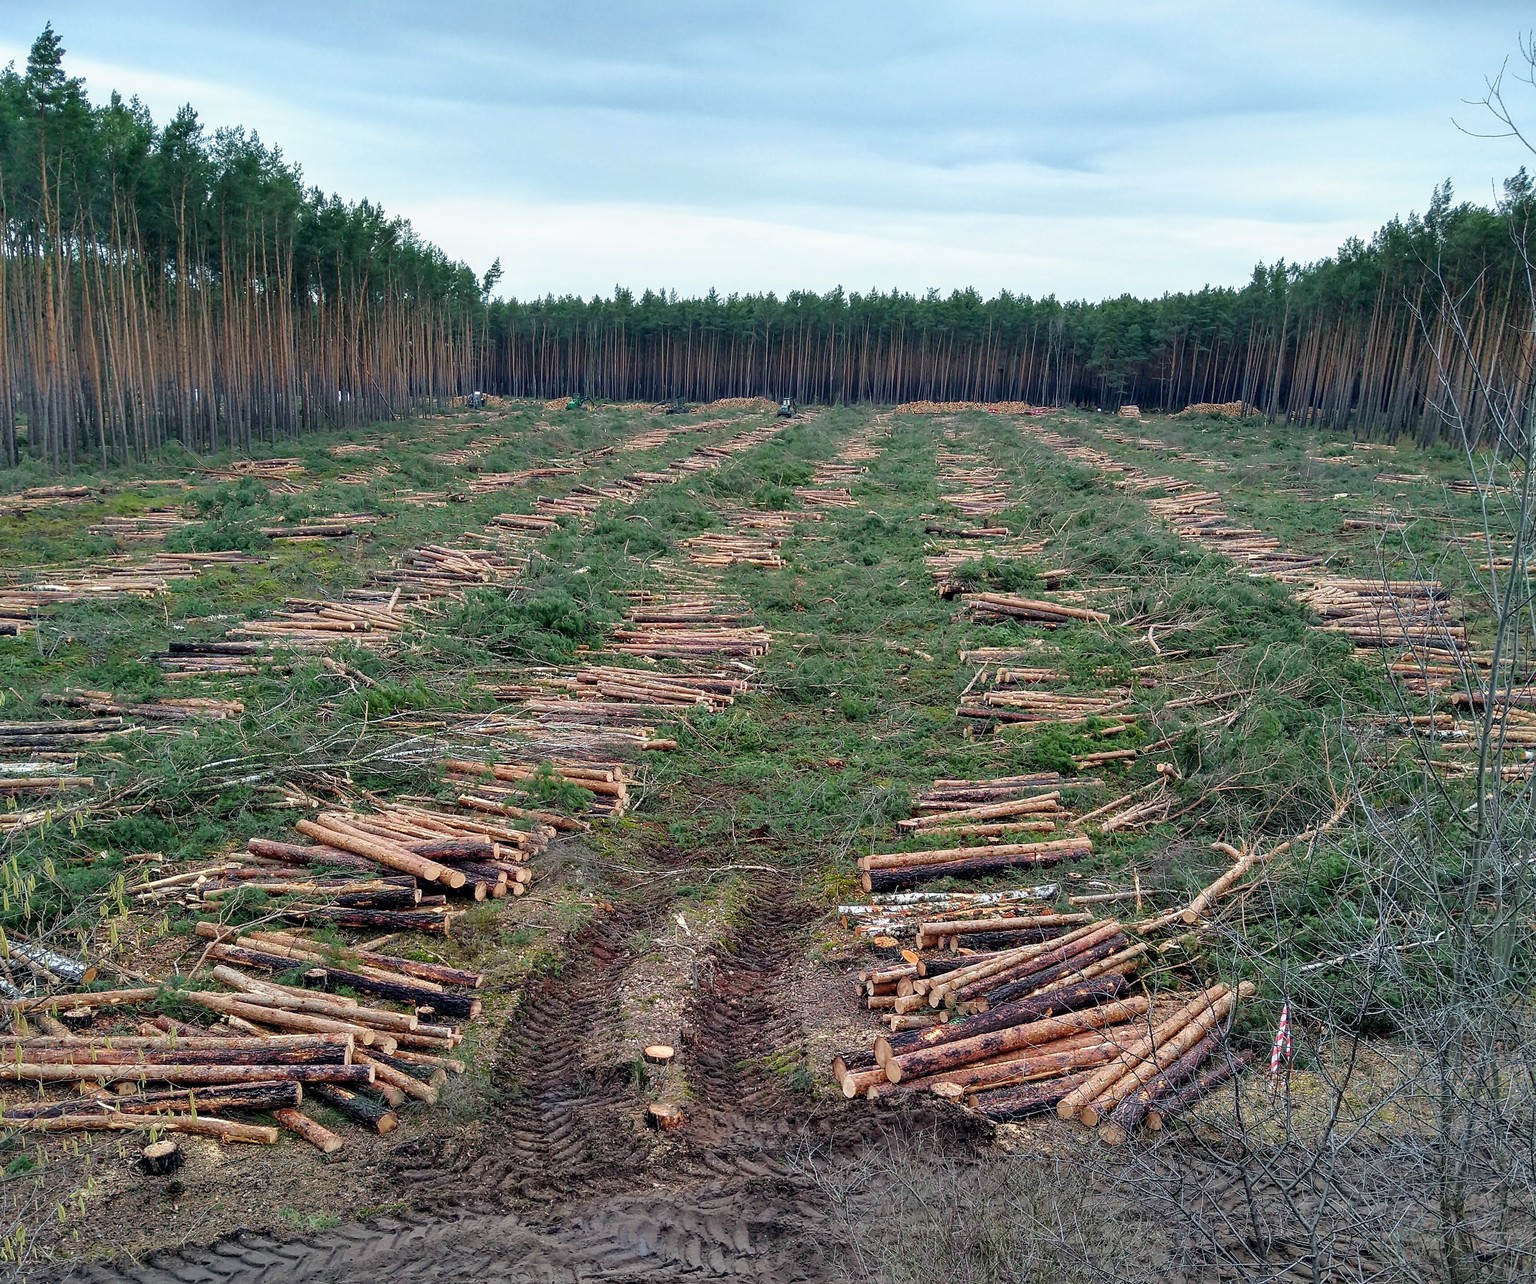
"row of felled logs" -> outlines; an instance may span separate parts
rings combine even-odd
[[[30,758],[45,758],[49,755],[74,755],[87,746],[99,744],[128,728],[122,716],[109,716],[39,721],[18,721],[0,722],[0,755],[24,756]]]
[[[579,475],[585,469],[577,466],[560,465],[535,468],[509,473],[483,473],[471,478],[467,490],[472,494],[487,494],[524,486],[534,481],[563,476]]]
[[[279,973],[298,968],[323,985],[342,987],[380,999],[410,1005],[415,1013],[378,1013],[370,1009],[355,1018],[335,1014],[335,1019],[385,1031],[398,1043],[407,1046],[452,1047],[460,1040],[456,1032],[436,1023],[423,1029],[417,1018],[425,1014],[452,1022],[479,1016],[480,1000],[469,991],[484,983],[480,973],[357,949],[327,947],[290,932],[231,928],[205,921],[197,923],[197,934],[211,941],[207,956],[221,963],[244,969]],[[258,990],[273,997],[239,1001],[262,1002],[279,1008],[287,1005],[322,1016],[335,1004],[364,1011],[357,1002],[261,982]]]
[[[954,847],[928,850],[874,853],[859,860],[864,890],[873,892],[890,890],[942,878],[988,877],[1004,871],[1028,868],[1045,868],[1092,852],[1092,842],[1086,837],[1075,836],[1032,843],[999,843],[987,846]]]
[[[964,693],[956,710],[957,716],[994,723],[1048,723],[1091,730],[1091,734],[1116,735],[1137,726],[1139,715],[1129,711],[1130,691],[1121,689],[1102,694],[1068,693],[1045,690],[1031,680],[1019,685],[1010,681],[1012,670],[999,669],[995,685]],[[1033,672],[1025,671],[1025,678],[1033,678]]]
[[[370,514],[339,514],[321,518],[289,522],[259,529],[262,535],[271,539],[295,542],[309,542],[353,537],[377,523],[378,517]]]
[[[237,460],[226,466],[196,470],[199,474],[210,479],[222,481],[237,481],[248,478],[264,482],[279,482],[296,480],[307,472],[301,459],[289,457]]]
[[[248,621],[229,630],[226,637],[231,640],[260,640],[268,644],[301,651],[324,649],[340,644],[377,648],[411,628],[409,619],[389,604],[381,606],[356,602],[334,602],[305,599],[289,599],[286,609],[263,619]]]
[[[298,833],[311,841],[308,845],[253,838],[246,843],[249,853],[265,861],[377,874],[383,871],[406,875],[428,888],[484,899],[523,895],[534,876],[527,860],[547,842],[547,831],[522,831],[481,821],[395,805],[375,813],[327,812],[296,822]],[[316,915],[353,926],[390,926],[446,933],[449,916],[439,903],[427,910],[418,899],[414,909],[338,908]]]
[[[1437,581],[1378,581],[1325,577],[1297,596],[1297,600],[1312,608],[1321,620],[1321,629],[1344,634],[1358,647],[1383,648],[1405,645],[1450,652],[1462,651],[1466,641],[1466,628],[1452,618],[1448,591]]]
[[[714,674],[661,673],[650,669],[619,668],[611,666],[587,665],[575,671],[564,686],[585,698],[633,702],[656,706],[690,706],[705,705],[711,708],[724,708],[732,704],[735,696],[744,693],[750,685],[745,678]]]
[[[1009,533],[1005,527],[994,531],[967,532],[971,538],[984,538],[986,543],[953,545],[925,555],[925,566],[934,580],[935,590],[941,597],[952,598],[967,591],[966,579],[959,572],[986,559],[1004,561],[1031,558],[1044,552],[1045,544],[1007,538]],[[1058,589],[1071,573],[1067,568],[1053,568],[1039,571],[1037,577],[1042,586],[1051,590]]]
[[[87,527],[88,533],[112,539],[120,545],[157,542],[194,523],[177,510],[169,508],[152,508],[135,515],[108,515]]]
[[[456,1022],[478,1015],[480,973],[362,950],[340,950],[291,933],[232,929],[200,922],[197,933],[210,941],[211,977],[229,990],[178,989],[182,1006],[201,1007],[220,1020],[212,1027],[196,1027],[161,1015],[133,1032],[71,1031],[51,1020],[50,1011],[98,1019],[113,1010],[153,1002],[158,989],[74,993],[5,1003],[11,1016],[43,1028],[0,1042],[7,1064],[0,1078],[43,1085],[69,1085],[84,1095],[75,1099],[5,1107],[4,1125],[38,1131],[125,1130],[152,1127],[165,1132],[191,1132],[225,1141],[275,1142],[277,1130],[213,1117],[223,1111],[268,1113],[281,1125],[328,1154],[343,1144],[340,1138],[297,1109],[307,1093],[376,1133],[394,1129],[397,1109],[412,1100],[434,1103],[446,1073],[465,1068],[448,1054],[461,1039]],[[303,971],[308,981],[372,997],[368,999],[274,982],[269,974]],[[380,1006],[380,1001],[403,1004],[402,1010]],[[152,1092],[147,1084],[171,1085]]]
[[[594,797],[588,811],[595,816],[621,816],[628,806],[629,769],[621,763],[547,761],[536,764],[513,762],[488,763],[448,757],[441,763],[445,778],[461,784],[473,783],[480,793],[494,798],[513,799],[524,797],[528,783],[543,775],[552,776],[557,781],[587,790]]]
[[[1150,513],[1169,525],[1176,535],[1243,564],[1254,574],[1288,577],[1318,564],[1322,559],[1285,550],[1276,539],[1256,530],[1231,526],[1220,495],[1178,478],[1151,474],[1061,434],[1031,426],[1026,430],[1049,449],[1106,476],[1118,478],[1127,489],[1143,494]]]
[[[963,595],[962,601],[973,616],[981,620],[1000,619],[1016,619],[1050,628],[1056,628],[1073,622],[1108,623],[1111,617],[1104,612],[1009,594],[982,592],[970,592]]]
[[[846,927],[861,936],[891,939],[916,935],[925,918],[936,915],[947,917],[1004,916],[1016,913],[1021,908],[1052,899],[1058,891],[1055,883],[1032,887],[982,893],[911,891],[873,894],[867,903],[838,905],[837,911]]]
[[[647,596],[626,611],[626,622],[614,630],[612,650],[657,659],[689,659],[726,656],[753,657],[767,653],[771,639],[769,633],[759,626],[747,623],[744,615],[713,598],[696,596],[659,598]]]
[[[845,1095],[884,1100],[921,1091],[966,1102],[989,1117],[1010,1121],[1051,1110],[1099,1129],[1105,1143],[1117,1144],[1142,1125],[1160,1127],[1164,1119],[1184,1110],[1246,1065],[1249,1058],[1228,1053],[1221,1034],[1240,992],[1218,984],[1170,1011],[1165,1004],[1156,1012],[1146,997],[1127,994],[1127,976],[1133,961],[1094,974],[1091,966],[955,1020],[903,1023],[893,1016],[891,1033],[877,1038],[871,1048],[836,1057],[832,1069]]]
[[[842,509],[855,507],[856,502],[849,489],[845,486],[811,487],[794,487],[794,494],[809,508],[837,508]]]
[[[736,565],[748,565],[768,569],[782,568],[786,563],[777,551],[779,541],[777,536],[732,534],[707,532],[684,540],[683,545],[689,552],[690,560],[697,565],[721,567]]]
[[[77,688],[68,688],[61,692],[40,694],[39,704],[77,708],[99,717],[115,717],[164,722],[177,722],[203,718],[221,720],[237,716],[244,712],[244,705],[238,701],[206,697],[158,697],[145,701],[122,701],[109,692]]]

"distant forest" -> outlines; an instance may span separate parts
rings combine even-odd
[[[494,299],[500,264],[479,276],[367,201],[349,204],[304,185],[299,169],[243,129],[206,133],[189,107],[160,127],[136,99],[95,105],[64,69],[62,44],[50,26],[33,45],[25,69],[0,72],[0,380],[0,463],[33,456],[54,464],[141,458],[173,439],[193,450],[243,449],[317,429],[395,418],[474,390],[518,396],[654,400],[756,395],[813,402],[1024,401],[1046,405],[1178,410],[1191,403],[1245,401],[1267,415],[1326,425],[1363,437],[1437,440],[1450,402],[1476,426],[1485,395],[1467,355],[1518,398],[1528,394],[1533,354],[1529,254],[1536,231],[1536,186],[1522,169],[1494,209],[1454,202],[1448,184],[1435,192],[1425,215],[1398,219],[1316,264],[1258,266],[1247,286],[1091,303],[1013,295],[811,292],[683,299],[666,292],[526,301]]]

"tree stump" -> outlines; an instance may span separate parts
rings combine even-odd
[[[139,1165],[148,1176],[167,1176],[181,1167],[185,1159],[184,1153],[175,1141],[167,1139],[155,1142],[143,1148]]]
[[[668,1131],[681,1127],[685,1121],[681,1108],[674,1104],[657,1102],[647,1107],[646,1116],[647,1125],[657,1131]]]

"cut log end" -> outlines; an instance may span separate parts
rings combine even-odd
[[[675,1056],[675,1050],[672,1046],[664,1044],[652,1044],[645,1047],[642,1054],[645,1062],[655,1066],[664,1066],[671,1063]]]

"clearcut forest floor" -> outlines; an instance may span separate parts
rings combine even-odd
[[[189,911],[122,895],[146,868],[164,876],[239,849],[251,835],[290,839],[293,821],[335,796],[449,797],[432,754],[467,712],[506,712],[506,698],[486,694],[600,653],[635,590],[736,598],[773,639],[732,708],[656,725],[677,747],[636,754],[629,810],[541,852],[529,895],[475,906],[444,939],[396,940],[394,948],[487,972],[486,1010],[460,1050],[470,1069],[385,1138],[352,1130],[331,1158],[286,1134],[274,1148],[186,1140],[189,1163],[173,1180],[136,1172],[137,1143],[115,1137],[6,1137],[0,1193],[7,1221],[29,1226],[25,1270],[38,1280],[204,1281],[858,1279],[849,1244],[905,1207],[889,1173],[917,1156],[966,1164],[995,1149],[1079,1159],[1093,1187],[1114,1188],[1095,1141],[1055,1120],[995,1127],[946,1102],[885,1106],[843,1099],[827,1068],[834,1052],[867,1045],[878,1023],[856,1004],[852,977],[872,956],[833,911],[858,891],[854,860],[886,840],[932,780],[1063,769],[1102,744],[1088,732],[1048,725],[986,733],[955,712],[977,669],[959,656],[973,646],[1032,646],[1083,691],[1135,679],[1136,743],[1166,742],[1159,751],[1096,770],[1072,803],[1082,811],[1156,780],[1159,761],[1178,765],[1170,820],[1096,839],[1092,856],[1055,871],[1060,893],[1156,885],[1170,906],[1224,867],[1210,841],[1295,834],[1331,811],[1327,747],[1342,721],[1363,735],[1393,715],[1391,683],[1281,586],[1175,534],[1146,507],[1158,495],[1063,449],[1062,437],[1134,469],[1219,491],[1232,518],[1365,579],[1418,567],[1470,603],[1469,578],[1444,537],[1475,517],[1475,501],[1445,486],[1465,476],[1465,461],[1259,423],[812,408],[778,428],[767,405],[714,407],[671,418],[636,407],[577,411],[508,403],[274,448],[297,464],[280,484],[203,475],[232,461],[166,461],[132,472],[69,476],[89,497],[0,504],[0,562],[8,585],[167,548],[248,553],[153,595],[61,606],[0,647],[5,719],[55,716],[40,696],[80,687],[136,699],[198,693],[243,703],[239,717],[180,731],[125,730],[83,762],[97,787],[48,823],[4,830],[4,923],[22,933],[64,918],[81,948],[118,968],[161,975],[198,957]],[[422,546],[484,547],[495,517],[639,471],[675,475],[528,540],[521,572],[419,613],[414,631],[383,646],[292,657],[292,671],[172,682],[151,659],[173,638],[216,638],[232,625],[364,584]],[[1045,547],[1036,558],[976,559],[967,583],[1095,606],[1112,622],[1053,631],[978,622],[937,593],[924,557],[958,543],[930,530],[996,523]],[[789,513],[778,567],[700,565],[684,541],[733,528],[741,510]],[[998,468],[1007,504],[982,522],[948,503],[952,468]],[[293,544],[261,535],[277,523],[362,513],[377,519],[350,540]],[[1328,944],[1311,871],[1298,868],[1273,919]],[[162,508],[183,519],[162,537],[122,544],[101,523]],[[1159,963],[1171,983],[1210,979],[1225,963],[1192,955]],[[651,1133],[641,1116],[658,1099],[683,1103],[684,1128]],[[503,485],[484,479],[558,462],[570,471]],[[674,1043],[674,1065],[646,1068],[641,1046]],[[853,478],[816,472],[840,461],[867,470]],[[1243,1036],[1263,1042],[1274,1015],[1265,1012]],[[732,454],[697,454],[758,431]],[[1422,522],[1401,534],[1387,510]]]

